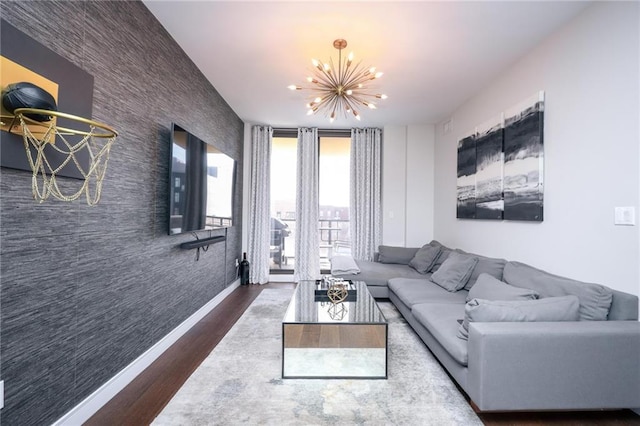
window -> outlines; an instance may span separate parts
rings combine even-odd
[[[349,206],[350,202],[349,184],[350,180],[350,147],[351,141],[350,137],[321,136],[319,140],[319,225],[321,269],[324,273],[328,273],[330,269],[329,260],[333,254],[341,253],[345,254],[350,252]]]
[[[329,260],[332,255],[338,253],[350,253],[349,209],[350,153],[350,136],[348,131],[337,134],[319,134],[319,214],[320,260],[322,273],[328,273],[330,267]],[[282,135],[275,132],[272,140],[270,185],[271,197],[271,221],[270,266],[271,274],[292,273],[295,263],[296,202],[297,132]]]
[[[272,272],[287,271],[293,271],[293,264],[295,248],[295,225],[296,191],[297,153],[297,137],[272,137],[270,185],[271,209],[270,268]]]

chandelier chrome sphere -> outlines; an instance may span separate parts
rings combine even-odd
[[[362,67],[361,63],[353,64],[353,53],[349,54],[344,64],[342,58],[342,51],[347,45],[347,41],[343,39],[336,39],[332,45],[338,50],[339,56],[337,68],[330,57],[329,63],[323,64],[312,58],[313,70],[313,75],[307,78],[309,86],[303,87],[295,85],[287,86],[292,90],[310,90],[312,100],[306,105],[308,109],[307,116],[323,111],[328,117],[332,123],[339,113],[347,117],[352,114],[356,119],[360,120],[358,109],[363,106],[372,109],[376,109],[375,99],[387,99],[386,95],[373,92],[367,85],[373,80],[380,78],[384,74],[376,71],[375,67],[368,68]]]

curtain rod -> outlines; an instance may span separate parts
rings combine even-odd
[[[350,134],[351,129],[322,129],[318,128],[318,132],[329,133],[344,133],[349,132]],[[272,128],[274,132],[295,132],[297,133],[298,128],[274,128],[276,127]]]

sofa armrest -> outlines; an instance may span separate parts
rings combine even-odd
[[[469,323],[467,393],[481,411],[515,410],[590,409],[640,408],[640,323],[636,321],[582,321],[578,322],[521,322]]]

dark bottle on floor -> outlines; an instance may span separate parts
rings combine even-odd
[[[241,285],[248,285],[249,283],[249,266],[250,266],[246,256],[246,252],[244,253],[243,254],[243,259],[240,263],[240,273]]]

